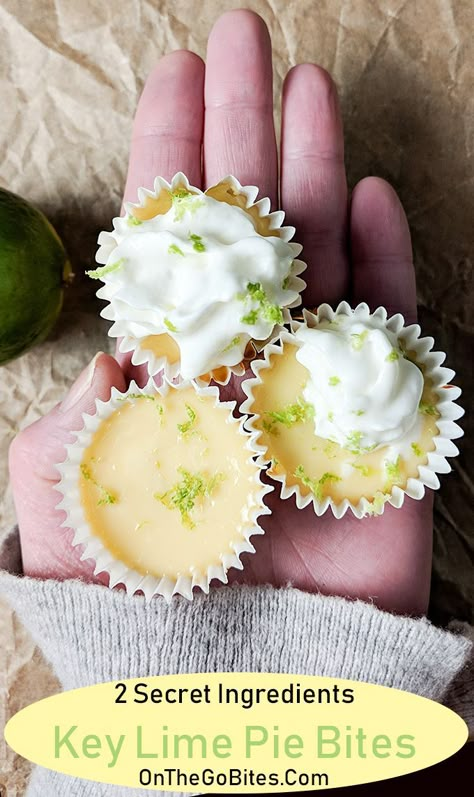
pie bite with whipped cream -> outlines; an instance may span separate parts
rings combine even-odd
[[[346,311],[317,321],[306,311],[304,323],[293,322],[293,333],[282,332],[280,347],[273,346],[265,361],[254,364],[257,377],[243,387],[248,397],[242,409],[252,414],[248,428],[260,432],[256,442],[263,447],[260,460],[270,463],[269,474],[305,498],[309,496],[322,507],[327,508],[328,500],[336,506],[347,500],[354,508],[365,498],[367,513],[378,514],[396,488],[405,489],[409,479],[418,479],[418,469],[427,463],[428,455],[436,446],[439,396],[417,355],[405,348],[403,334],[392,331],[378,316],[352,312],[347,305]]]
[[[252,344],[260,348],[277,334],[283,323],[290,320],[288,309],[301,303],[300,292],[306,284],[298,277],[306,265],[297,259],[302,247],[290,241],[295,228],[281,226],[285,214],[281,211],[271,213],[268,198],[256,202],[257,188],[242,185],[231,176],[204,192],[190,185],[186,177],[179,172],[169,184],[160,177],[155,180],[154,191],[139,190],[140,204],[127,203],[125,216],[113,219],[113,231],[100,233],[97,261],[101,266],[87,274],[105,283],[97,295],[109,303],[101,314],[114,322],[109,332],[111,336],[121,338],[121,351],[133,351],[133,364],[147,363],[151,376],[163,368],[168,377],[175,378],[226,381],[230,372],[243,373],[242,364],[254,355]]]

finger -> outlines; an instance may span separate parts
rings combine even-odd
[[[61,497],[53,487],[59,480],[59,474],[55,466],[65,459],[65,444],[74,441],[73,430],[80,430],[83,425],[82,414],[95,412],[95,399],[109,400],[112,385],[123,391],[125,387],[124,377],[118,363],[108,355],[99,353],[80,376],[64,401],[49,414],[20,433],[12,443],[9,460],[11,483],[20,533],[24,574],[44,578],[67,578],[79,576],[92,579],[93,567],[90,561],[80,562],[81,549],[72,547],[73,532],[60,527],[65,513],[56,509]]]
[[[115,357],[123,372],[127,385],[133,380],[140,387],[144,387],[150,379],[147,366],[145,364],[141,365],[132,365],[132,358],[133,352],[129,352],[123,353],[119,351],[119,341],[116,348]]]
[[[328,72],[313,64],[301,64],[290,71],[284,83],[282,111],[281,174],[281,194],[282,206],[286,213],[286,221],[297,228],[297,241],[303,245],[302,257],[309,266],[303,276],[308,285],[303,300],[309,308],[323,301],[334,304],[346,296],[349,283],[349,269],[347,251],[347,191],[344,158],[343,130],[336,88]]]
[[[240,9],[223,14],[212,29],[208,42],[205,91],[204,173],[206,186],[216,183],[229,173],[238,178],[242,184],[254,184],[260,188],[260,197],[268,196],[275,208],[277,203],[277,155],[273,117],[271,42],[266,25],[258,15],[250,11]]]
[[[417,318],[415,273],[413,263],[410,233],[405,213],[396,192],[386,181],[370,176],[358,183],[354,190],[351,205],[351,217],[350,226],[353,278],[353,298],[355,303],[365,301],[374,309],[382,304],[388,310],[389,314],[402,313],[407,323],[414,323]]]
[[[178,171],[183,171],[194,186],[201,187],[201,152],[204,110],[203,105],[204,62],[194,53],[182,50],[171,53],[162,58],[148,78],[140,98],[134,122],[127,180],[124,197],[126,201],[137,202],[137,187],[151,187],[156,176],[161,176],[168,180]]]

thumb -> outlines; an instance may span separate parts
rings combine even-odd
[[[72,442],[74,438],[73,432],[83,427],[82,413],[93,413],[96,399],[109,400],[113,385],[120,390],[125,390],[125,380],[119,364],[110,356],[99,352],[73,385],[66,398],[47,415],[21,432],[10,445],[9,460],[11,485],[20,533],[24,569],[25,573],[41,575],[54,575],[57,561],[65,556],[70,540],[60,525],[64,518],[64,513],[56,509],[60,496],[54,488],[59,479],[59,474],[55,466],[65,459],[65,444]]]

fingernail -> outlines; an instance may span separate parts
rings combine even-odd
[[[104,352],[98,352],[93,359],[80,375],[73,385],[66,397],[60,405],[60,410],[65,413],[72,409],[83,397],[87,392],[91,386],[94,376],[98,359]]]

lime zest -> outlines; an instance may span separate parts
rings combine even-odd
[[[414,453],[417,457],[420,457],[424,455],[424,451],[423,450],[418,443],[414,442],[411,442],[411,447]]]
[[[176,509],[180,512],[182,524],[191,531],[196,525],[190,514],[192,513],[198,500],[202,503],[203,499],[211,496],[218,485],[225,479],[225,475],[219,472],[210,477],[205,473],[192,473],[181,466],[176,469],[182,478],[174,486],[164,493],[161,494],[155,493],[154,498],[162,503],[167,509],[172,510]]]
[[[254,325],[257,323],[258,317],[258,311],[256,310],[251,310],[250,312],[245,315],[241,317],[240,321],[244,324],[250,325]]]
[[[392,462],[386,459],[384,465],[387,476],[387,482],[384,487],[384,492],[390,493],[394,485],[402,484],[402,476],[400,468],[400,462],[401,458],[399,454],[395,462]]]
[[[305,470],[304,466],[300,463],[297,467],[293,475],[300,480],[314,495],[318,501],[323,501],[323,488],[325,484],[335,482],[341,481],[341,477],[329,472],[325,472],[318,480],[310,478]]]
[[[170,331],[176,333],[179,331],[173,323],[166,317],[162,320],[166,328]]]
[[[333,411],[329,411],[327,414],[327,418],[329,422],[333,423],[334,421],[334,413]]]
[[[363,437],[363,433],[357,430],[353,430],[346,438],[346,446],[350,451],[354,451],[357,453],[359,453],[361,449],[361,442]]]
[[[274,324],[282,323],[283,319],[283,314],[281,308],[276,304],[272,304],[269,300],[260,282],[255,283],[247,283],[247,293],[237,293],[236,298],[241,301],[249,300],[258,303],[258,309],[254,308],[240,319],[242,323],[252,325],[256,323],[260,313],[263,317],[263,319]]]
[[[143,221],[139,219],[135,216],[130,214],[127,218],[127,222],[128,226],[139,226],[143,224]]]
[[[183,257],[185,256],[185,254],[175,243],[169,245],[168,250],[168,254],[174,254],[179,255]]]
[[[363,332],[359,333],[352,333],[351,336],[352,341],[351,344],[354,351],[360,351],[363,347],[366,340],[368,336],[369,332],[368,330],[364,330]]]
[[[435,406],[436,405],[426,403],[421,400],[419,404],[418,411],[422,414],[433,416],[438,416],[439,414]]]
[[[193,243],[193,249],[198,252],[202,252],[206,251],[206,248],[203,242],[202,237],[196,234],[191,234],[190,233],[189,238]]]
[[[170,193],[175,213],[174,216],[174,221],[177,222],[182,221],[186,212],[193,214],[201,207],[204,205],[204,200],[199,198],[199,196],[185,189],[178,189]]]
[[[328,441],[324,448],[323,449],[323,453],[329,458],[335,458],[337,455],[338,444],[333,441]]]
[[[351,412],[357,416],[361,416],[365,414],[365,410],[361,409],[357,409],[359,410],[354,410]]]
[[[366,516],[370,516],[379,515],[381,512],[385,503],[389,500],[389,495],[385,494],[380,491],[377,491],[374,496],[372,503],[368,505],[366,512]]]
[[[109,265],[105,265],[94,270],[89,270],[84,273],[92,279],[101,279],[106,276],[120,269],[125,261],[124,257]]]
[[[329,378],[328,383],[329,386],[337,386],[341,381],[339,377],[335,375]]]
[[[398,360],[400,356],[400,352],[397,349],[393,348],[390,353],[386,356],[385,361],[390,362],[394,362]]]
[[[281,309],[278,305],[274,304],[267,304],[269,305],[263,308],[263,315],[265,320],[277,324],[282,323],[283,319],[283,314]]]
[[[354,463],[350,463],[352,467],[360,472],[362,476],[367,477],[371,475],[372,475],[373,471],[369,466],[361,464]]]
[[[195,411],[189,404],[185,404],[185,408],[188,419],[186,422],[178,424],[177,425],[178,430],[183,437],[189,434],[192,430],[193,425],[194,425],[197,418],[197,415]]]
[[[89,481],[99,490],[100,497],[97,503],[98,506],[118,503],[118,498],[113,492],[108,490],[97,482],[89,466],[85,463],[81,463],[80,468],[81,474],[85,481]]]
[[[143,400],[150,401],[155,403],[156,409],[160,416],[162,416],[164,412],[164,409],[162,405],[157,399],[157,397],[152,395],[139,393],[130,393],[126,396],[118,399],[118,401],[124,402],[125,401]]]
[[[313,418],[315,414],[314,406],[299,396],[295,403],[288,405],[277,411],[266,411],[265,415],[270,417],[271,421],[267,423],[266,431],[273,433],[273,429],[276,424],[282,424],[288,429],[298,423],[304,422]]]
[[[241,336],[237,334],[231,341],[222,351],[222,354],[226,353],[234,348],[240,344],[241,340]]]

